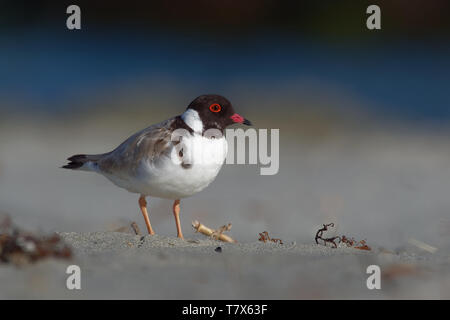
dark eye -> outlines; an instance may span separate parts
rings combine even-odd
[[[216,113],[221,111],[221,106],[219,104],[215,103],[213,104],[211,104],[209,108],[210,110],[211,111]]]

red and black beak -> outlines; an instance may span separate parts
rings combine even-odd
[[[236,123],[240,123],[246,125],[251,126],[252,124],[249,120],[244,118],[238,114],[236,113],[229,117]]]

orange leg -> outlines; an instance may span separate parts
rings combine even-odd
[[[147,211],[147,203],[145,199],[145,196],[141,195],[141,196],[139,199],[139,205],[142,213],[144,217],[147,228],[150,235],[154,235],[155,234],[152,228]]]
[[[180,207],[180,200],[178,199],[174,201],[173,207],[173,211],[175,219],[177,230],[177,234],[178,238],[184,239],[181,228],[180,217],[179,219]]]

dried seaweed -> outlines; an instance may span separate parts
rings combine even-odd
[[[13,225],[9,217],[5,217],[0,222],[0,263],[12,263],[16,265],[22,265],[32,263],[45,258],[52,257],[64,259],[68,259],[72,257],[72,251],[62,240],[57,234],[48,235],[44,236],[40,235],[36,235],[19,229]]]
[[[283,244],[283,242],[282,240],[277,238],[273,238],[269,237],[269,235],[267,231],[263,231],[265,232],[259,233],[260,238],[257,240],[264,242],[270,241],[275,243],[282,244]]]
[[[327,243],[331,243],[334,248],[337,248],[338,244],[343,244],[347,246],[347,247],[351,247],[355,249],[364,250],[371,250],[371,248],[367,245],[366,240],[362,240],[358,241],[353,238],[348,237],[344,235],[340,236],[337,236],[326,238],[323,237],[323,233],[328,230],[329,227],[334,227],[334,223],[327,224],[323,224],[323,227],[316,232],[315,239],[316,244],[320,244],[320,241],[322,241],[324,246],[327,246]]]
[[[326,231],[328,231],[328,227],[334,227],[334,223],[329,223],[331,224],[323,224],[323,228],[320,229],[316,232],[315,239],[316,244],[320,244],[318,240],[322,240],[323,241],[323,245],[327,246],[327,243],[331,243],[334,247],[335,248],[337,248],[336,240],[339,239],[339,243],[341,241],[341,237],[337,236],[328,238],[323,238],[323,233]]]

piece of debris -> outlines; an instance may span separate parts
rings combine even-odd
[[[342,243],[348,246],[348,247],[352,247],[356,249],[363,250],[371,250],[371,248],[366,244],[366,240],[360,240],[359,242],[354,239],[353,237],[351,238],[345,237],[347,236],[342,236],[341,239],[340,243]]]
[[[132,222],[131,225],[132,228],[136,235],[141,235],[141,233],[139,227],[136,222]]]
[[[68,259],[72,257],[72,251],[62,240],[57,234],[49,235],[48,236],[36,235],[19,229],[13,225],[8,217],[0,221],[0,263],[12,263],[16,265],[22,265],[32,263],[45,258],[52,257],[64,259]]]
[[[215,247],[215,252],[221,253],[222,252],[222,248],[220,246],[216,248]]]
[[[435,253],[438,249],[435,247],[425,243],[419,240],[413,238],[409,238],[411,239],[408,239],[408,243],[417,247],[417,248],[421,249],[430,253]]]
[[[356,244],[358,245],[354,246],[355,249],[364,250],[370,251],[372,249],[366,244],[366,240],[361,240]]]
[[[132,221],[131,222],[127,221],[122,223],[125,225],[120,226],[119,223],[115,223],[107,230],[112,230],[113,232],[128,233],[126,234],[142,235],[140,231],[140,229],[136,222]]]
[[[339,239],[339,243],[341,241],[341,237],[337,236],[328,238],[322,238],[323,232],[328,231],[328,227],[334,227],[334,223],[329,223],[331,224],[323,224],[323,228],[319,229],[316,234],[315,236],[315,240],[316,244],[319,244],[319,240],[321,240],[323,241],[325,246],[327,246],[327,243],[331,243],[334,247],[335,248],[337,248],[336,239]]]
[[[347,238],[346,236],[342,236],[341,241],[341,243],[345,244],[349,247],[355,246],[354,245],[356,242],[357,241],[353,238]]]
[[[259,237],[261,237],[257,240],[260,241],[265,242],[269,241],[280,244],[281,244],[282,246],[283,242],[281,239],[275,238],[270,238],[268,233],[269,232],[265,231],[261,233],[259,233]]]
[[[372,249],[367,245],[366,240],[362,240],[358,241],[353,238],[348,237],[344,235],[340,236],[337,236],[326,238],[323,237],[323,233],[328,230],[329,227],[334,227],[334,223],[327,224],[323,224],[322,228],[318,230],[315,236],[315,240],[316,244],[320,244],[319,240],[323,241],[323,245],[327,246],[327,243],[331,243],[336,249],[338,244],[344,244],[348,247],[350,247],[361,250],[366,250],[370,251]]]
[[[198,221],[193,221],[192,224],[193,228],[198,232],[217,240],[221,240],[221,241],[234,243],[238,241],[233,239],[229,236],[223,233],[226,231],[230,231],[232,224],[225,225],[216,230],[209,228],[202,224]]]

